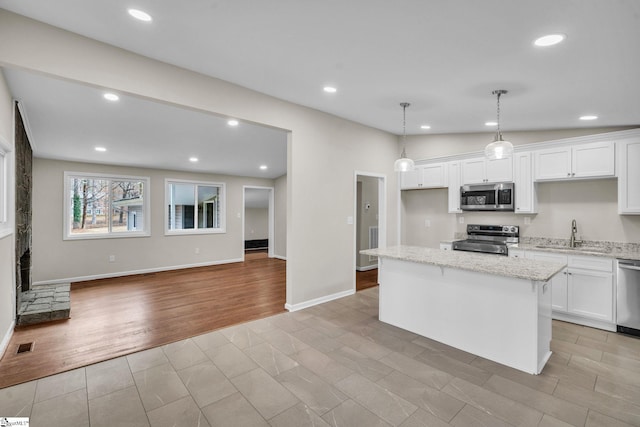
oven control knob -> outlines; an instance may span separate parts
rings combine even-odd
[[[503,232],[507,232],[509,231],[509,227],[507,226],[503,226],[502,229]]]
[[[516,232],[516,227],[511,226],[513,227],[510,228],[510,232]]]

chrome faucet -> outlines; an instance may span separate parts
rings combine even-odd
[[[569,247],[574,248],[575,248],[578,243],[582,243],[582,240],[577,240],[576,238],[577,228],[577,224],[575,219],[572,220],[571,229],[571,235],[569,243]]]

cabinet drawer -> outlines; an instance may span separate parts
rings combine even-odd
[[[592,257],[588,256],[572,255],[568,255],[568,268],[574,268],[591,270],[607,272],[613,272],[613,260],[609,258]]]

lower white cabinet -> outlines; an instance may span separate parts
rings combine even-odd
[[[543,252],[527,251],[525,257],[537,260],[544,261],[566,263],[568,267],[551,279],[553,318],[609,330],[615,330],[615,293],[613,267],[613,260],[609,258],[594,257],[579,255],[567,255]]]

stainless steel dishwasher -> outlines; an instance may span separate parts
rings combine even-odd
[[[627,334],[634,335],[640,337],[640,260],[629,260],[619,259],[617,262],[618,266],[617,287],[617,331]]]

